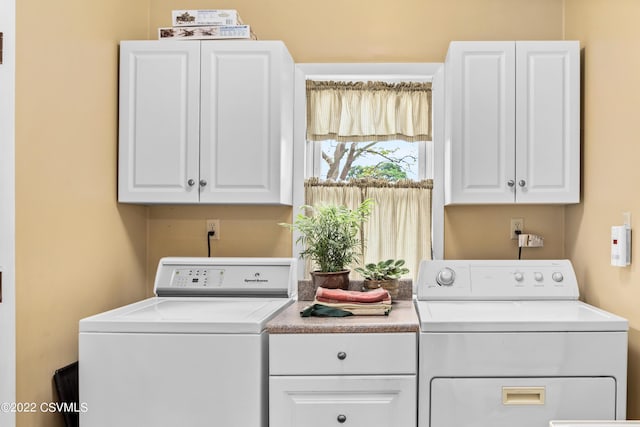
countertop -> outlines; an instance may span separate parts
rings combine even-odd
[[[393,302],[392,309],[387,316],[361,316],[335,317],[301,317],[299,313],[313,302],[309,301],[298,301],[293,303],[269,322],[266,327],[267,331],[271,334],[298,334],[321,333],[386,333],[419,332],[419,321],[412,300],[398,300]]]

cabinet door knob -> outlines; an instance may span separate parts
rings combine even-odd
[[[507,186],[510,187],[514,187],[515,183],[515,181],[514,180],[510,180],[507,182]]]
[[[347,419],[347,417],[345,415],[341,414],[337,416],[337,421],[340,423],[345,423]]]
[[[518,183],[519,186],[521,187],[525,187],[526,185],[526,181],[524,180],[520,180]]]
[[[203,179],[201,179],[199,183],[201,187],[203,187],[207,185],[207,181]]]
[[[347,356],[346,352],[342,352],[342,351],[337,353],[337,358],[340,360],[345,360]]]
[[[191,179],[189,179],[187,183],[190,187],[191,187],[195,185],[195,180]]]

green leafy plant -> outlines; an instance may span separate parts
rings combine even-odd
[[[410,270],[408,268],[404,267],[405,261],[401,259],[397,260],[389,259],[389,260],[366,264],[364,268],[360,267],[353,269],[362,275],[367,280],[380,280],[399,279],[403,274],[407,274]]]
[[[300,232],[300,237],[296,240],[306,246],[299,256],[312,260],[319,267],[319,271],[326,272],[344,271],[348,265],[356,261],[361,252],[360,230],[362,225],[368,218],[371,212],[372,200],[366,199],[355,209],[349,209],[345,206],[329,205],[315,207],[305,206],[301,208],[312,211],[310,216],[303,213],[297,215],[293,224],[282,223],[281,225]]]

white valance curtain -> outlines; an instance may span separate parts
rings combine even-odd
[[[410,275],[415,281],[420,260],[431,258],[431,205],[433,184],[432,180],[414,181],[405,180],[396,182],[364,179],[347,182],[321,181],[315,177],[305,181],[305,198],[308,205],[316,206],[326,204],[343,205],[354,210],[363,200],[369,198],[373,200],[372,213],[362,230],[363,250],[364,258],[360,263],[376,262],[388,259],[404,259]],[[306,272],[311,271],[312,266],[307,265]]]
[[[382,82],[343,82],[307,80],[307,141],[335,140],[341,142],[381,141],[397,140],[413,141],[428,141],[432,139],[431,107],[431,83],[400,83],[394,84]]]

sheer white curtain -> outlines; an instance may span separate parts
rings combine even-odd
[[[431,257],[431,182],[421,184],[408,183],[404,186],[371,186],[365,187],[365,196],[372,199],[374,203],[371,217],[364,225],[366,244],[364,260],[366,263],[389,259],[404,259],[412,277],[415,278],[420,260]]]
[[[344,82],[307,80],[307,141],[321,141],[332,140],[358,143],[400,140],[411,142],[432,140],[431,83]],[[310,178],[305,184],[305,200],[308,205],[336,204],[353,208],[369,197],[374,200],[372,215],[363,227],[364,258],[361,262],[376,262],[388,259],[404,259],[414,280],[421,259],[431,258],[431,200],[432,180],[415,181],[405,180],[397,182],[369,179],[359,179],[346,182],[321,181],[317,178]]]
[[[362,228],[364,245],[363,252],[364,258],[360,263],[376,262],[388,259],[404,259],[410,271],[409,276],[415,280],[420,259],[431,258],[431,214],[432,180],[414,181],[405,180],[394,183],[377,180],[365,179],[342,182],[321,181],[315,177],[305,182],[305,193],[306,203],[312,206],[331,204],[342,205],[352,209],[368,198],[373,199],[373,204],[371,216]],[[312,267],[308,263],[305,271],[309,272]]]
[[[431,140],[432,125],[431,120],[431,106],[432,100],[431,83],[400,83],[394,84],[382,82],[349,82],[317,81],[307,80],[307,141],[319,141],[331,139],[341,142],[404,140],[410,142]]]

